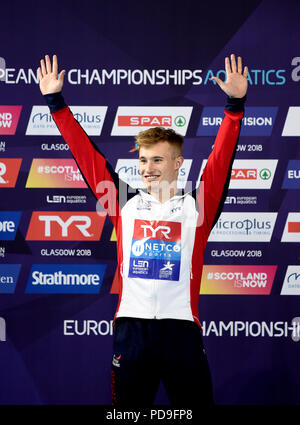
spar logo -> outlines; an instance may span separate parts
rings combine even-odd
[[[295,212],[297,213],[289,213],[286,221],[283,233],[281,240],[283,242],[300,242],[300,213]]]
[[[21,216],[22,213],[18,211],[0,211],[0,240],[14,240],[15,238]]]
[[[231,265],[221,266],[209,265],[203,267],[203,269],[200,294],[219,294],[258,295],[270,295],[276,272],[277,266],[229,266]]]
[[[277,213],[250,212],[243,212],[241,213],[222,213],[216,224],[210,234],[208,241],[211,242],[270,242],[277,216]]]
[[[300,189],[300,160],[289,160],[287,168],[285,174],[282,186],[283,189]]]
[[[159,221],[148,221],[136,219],[134,225],[134,229],[131,248],[129,271],[128,277],[178,281],[179,280],[181,253],[181,222]]]
[[[139,159],[118,159],[115,169],[119,176],[119,178],[126,182],[130,186],[133,188],[140,189],[145,188],[145,186],[140,175],[139,166]],[[185,159],[183,163],[178,172],[178,189],[184,189],[186,185],[192,163],[192,159]]]
[[[19,264],[0,264],[0,293],[10,294],[14,294],[16,286],[21,267],[21,265]]]
[[[278,107],[245,107],[245,111],[240,134],[242,136],[270,136],[272,132],[278,109]],[[204,107],[201,116],[197,132],[197,136],[213,136],[217,134],[220,125],[224,117],[224,107]]]
[[[11,105],[3,106],[1,104],[0,109],[0,135],[14,135],[16,131],[19,120],[20,114],[21,114],[22,106]]]
[[[289,265],[287,269],[282,288],[281,293],[281,295],[300,295],[300,266],[294,265]]]
[[[271,188],[277,165],[278,160],[274,159],[263,159],[257,160],[245,159],[238,159],[233,162],[230,184],[229,185],[229,189],[269,189]],[[198,184],[199,184],[202,174],[206,164],[207,164],[207,160],[203,160],[198,180]]]
[[[11,188],[15,187],[20,168],[22,162],[22,158],[1,158],[0,161],[0,188],[7,188],[5,187]]]
[[[26,288],[26,293],[40,293],[55,294],[59,293],[70,294],[78,293],[95,294],[99,293],[102,283],[106,267],[106,265],[98,264],[81,265],[75,264],[36,264],[32,266]]]
[[[298,106],[289,107],[285,122],[282,133],[282,136],[290,136],[295,137],[300,136],[300,107]]]
[[[193,107],[145,107],[141,106],[139,107],[118,107],[111,134],[113,136],[119,135],[128,136],[133,136],[138,134],[139,132],[151,127],[158,127],[171,128],[181,135],[185,136],[189,123]]]
[[[107,107],[101,106],[70,106],[70,109],[74,116],[74,117],[80,124],[88,135],[100,135],[102,130],[103,125],[107,110]],[[27,126],[26,135],[46,135],[59,136],[60,134],[47,106],[33,105],[28,124]]]
[[[106,215],[99,216],[97,212],[59,211],[60,212],[46,211],[33,211],[26,237],[26,240],[50,240],[61,241],[65,240],[80,241],[96,241],[100,240]]]
[[[26,184],[26,188],[86,188],[87,186],[74,159],[64,158],[34,158],[32,162],[28,178]]]

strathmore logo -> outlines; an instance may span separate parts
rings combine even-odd
[[[137,107],[118,107],[111,135],[114,136],[136,136],[139,132],[151,127],[158,127],[171,128],[178,133],[185,136],[187,131],[193,107],[150,107],[141,106]]]
[[[0,109],[0,135],[14,135],[16,131],[20,115],[22,108],[22,106],[11,106],[13,105],[3,106],[1,104]]]
[[[100,135],[101,133],[107,109],[107,107],[101,106],[69,106],[75,118],[81,125],[88,135]],[[47,106],[33,105],[27,128],[26,135],[46,135],[59,136],[60,134]]]
[[[0,161],[0,188],[5,188],[3,187],[11,188],[15,187],[20,168],[22,162],[22,158],[1,158]]]
[[[66,158],[33,158],[30,170],[26,184],[26,188],[86,188],[87,186],[74,159]]]
[[[233,164],[229,189],[269,189],[271,188],[277,165],[278,160],[274,159],[269,160],[267,159],[251,160],[237,159],[239,160],[234,160]],[[206,164],[208,160],[203,160],[198,180],[198,184]]]
[[[208,265],[203,267],[203,270],[200,294],[237,294],[244,295],[248,294],[257,295],[269,295],[273,284],[277,266],[248,266],[214,265]]]
[[[97,212],[59,211],[34,211],[32,215],[26,237],[26,240],[53,240],[60,241],[64,240],[83,241],[99,241],[102,231],[106,215],[99,216]]]
[[[106,269],[106,265],[102,264],[34,264],[31,269],[30,275],[27,282],[26,293],[45,293],[49,294],[58,293],[85,293],[94,294],[99,293],[102,283],[104,275]]]

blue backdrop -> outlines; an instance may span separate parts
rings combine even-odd
[[[131,184],[138,184],[137,153],[134,149],[134,134],[154,117],[168,116],[168,123],[185,135],[184,156],[187,160],[181,174],[183,186],[189,180],[194,187],[211,149],[225,102],[224,93],[209,79],[213,74],[224,78],[224,57],[233,53],[241,55],[249,70],[249,86],[244,123],[224,211],[207,246],[199,306],[207,354],[212,372],[216,403],[236,405],[259,404],[300,404],[299,338],[300,250],[300,209],[299,200],[300,178],[300,105],[299,100],[300,66],[299,3],[295,1],[231,1],[229,8],[226,2],[172,1],[53,1],[47,7],[41,2],[12,0],[1,7],[0,95],[0,404],[111,404],[110,369],[112,350],[112,322],[118,299],[118,282],[114,279],[116,267],[115,236],[110,219],[96,215],[96,202],[82,180],[62,139],[56,132],[39,90],[36,70],[44,54],[58,54],[60,69],[66,69],[64,97],[97,146],[109,159],[113,167]],[[92,270],[99,276],[99,283],[90,294],[87,285],[78,285],[75,290],[61,292],[61,285],[48,282],[63,273],[75,273],[83,279]],[[78,214],[91,226],[84,233],[75,225]],[[160,387],[155,403],[168,404],[164,388]],[[139,126],[133,124],[130,117],[138,117]]]

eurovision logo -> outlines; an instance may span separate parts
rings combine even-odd
[[[289,213],[286,221],[283,233],[281,240],[283,242],[300,242],[300,213],[294,212],[293,213]]]
[[[228,189],[269,189],[271,188],[277,165],[278,160],[274,159],[258,159],[254,160],[246,159],[238,159],[233,162],[230,184]],[[203,171],[208,160],[203,160],[197,184],[199,184]]]
[[[285,174],[282,186],[283,189],[300,189],[300,160],[289,160],[287,168]]]
[[[243,136],[270,136],[272,132],[278,109],[278,107],[245,107],[245,112],[244,117],[242,120],[242,125],[240,135]],[[204,107],[201,116],[199,125],[197,131],[197,136],[215,136],[224,117],[224,107]]]
[[[181,253],[181,222],[159,221],[149,221],[136,219],[134,223],[134,230],[131,247],[129,271],[129,277],[138,278],[179,281]]]
[[[0,188],[11,188],[15,187],[20,168],[22,162],[22,158],[1,158],[0,161]]]
[[[225,294],[248,295],[269,295],[271,291],[277,267],[273,265],[261,266],[244,266],[236,265],[232,266],[228,265],[205,265],[203,269],[201,284],[200,294]]]
[[[64,158],[33,158],[30,170],[26,184],[26,188],[87,188],[87,186],[74,159]]]
[[[100,135],[102,130],[103,125],[107,110],[107,107],[101,106],[70,106],[70,109],[74,116],[74,117],[80,124],[88,135]],[[59,136],[60,134],[47,106],[33,105],[26,131],[26,135],[44,135]]]
[[[19,120],[20,114],[21,114],[22,106],[16,105],[0,106],[0,107],[0,135],[14,135],[16,131]]]
[[[33,211],[26,237],[26,240],[50,240],[61,241],[65,240],[74,241],[99,241],[102,232],[106,214],[99,216],[97,212],[62,211]]]
[[[171,106],[167,107],[154,107],[141,106],[137,107],[118,107],[111,134],[113,136],[136,136],[139,132],[151,127],[158,127],[171,128],[181,135],[185,136],[187,131],[193,107],[175,107]]]

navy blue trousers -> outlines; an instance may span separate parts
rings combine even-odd
[[[152,319],[118,318],[115,323],[112,369],[112,405],[129,406],[138,406],[143,407],[152,406],[161,380],[162,381],[170,401],[171,405],[182,407],[197,406],[213,406],[213,395],[210,371],[203,345],[201,330],[197,324],[191,321],[170,319]]]

